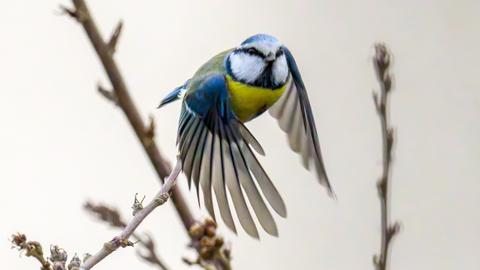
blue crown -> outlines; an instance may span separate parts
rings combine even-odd
[[[244,45],[255,42],[262,41],[278,42],[278,40],[274,37],[267,34],[257,34],[250,37],[241,43],[241,45]]]

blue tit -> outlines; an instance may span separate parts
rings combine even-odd
[[[286,208],[283,200],[267,174],[257,159],[254,152],[264,156],[264,149],[244,124],[268,110],[277,119],[282,130],[286,132],[291,149],[300,154],[304,167],[308,169],[313,162],[319,182],[333,195],[323,162],[312,110],[304,84],[297,65],[291,52],[274,37],[260,33],[247,39],[238,47],[222,52],[209,60],[183,85],[174,89],[161,103],[159,107],[182,98],[182,107],[178,129],[177,144],[183,172],[187,176],[189,188],[193,179],[197,192],[197,198],[200,204],[199,187],[202,191],[204,204],[211,217],[215,218],[212,196],[212,189],[216,198],[221,217],[226,225],[236,233],[236,229],[227,197],[227,189],[241,225],[250,236],[259,238],[258,231],[246,202],[247,198],[261,226],[268,234],[278,236],[278,229],[265,201],[282,217],[286,217]]]

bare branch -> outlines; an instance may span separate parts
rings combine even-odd
[[[88,258],[80,268],[82,270],[88,270],[90,269],[120,247],[124,247],[133,246],[133,242],[129,241],[130,236],[134,233],[135,230],[154,209],[163,204],[168,200],[170,192],[174,186],[177,178],[182,169],[181,161],[177,159],[177,163],[174,169],[165,182],[162,187],[148,205],[138,212],[130,222],[125,227],[121,233],[110,241],[104,244],[103,248],[94,255]]]
[[[84,204],[84,209],[93,215],[98,219],[105,222],[106,223],[113,227],[122,229],[126,226],[126,222],[121,218],[120,214],[117,210],[107,206],[98,204],[94,204],[93,202],[88,202]]]
[[[392,89],[392,76],[390,73],[391,56],[384,44],[375,44],[375,54],[373,62],[376,73],[380,86],[380,95],[374,92],[373,97],[376,110],[380,119],[382,134],[383,149],[382,153],[383,159],[383,170],[382,175],[377,184],[378,193],[381,205],[381,247],[380,254],[374,255],[373,260],[374,265],[377,270],[386,270],[388,266],[388,254],[391,240],[399,231],[400,227],[397,221],[393,225],[389,223],[389,192],[390,170],[392,158],[392,151],[394,140],[393,128],[389,127],[388,114],[388,96]]]
[[[113,54],[115,53],[118,40],[120,36],[123,27],[123,23],[121,20],[117,25],[113,33],[112,34],[107,46],[108,46],[109,50],[110,53]]]
[[[81,10],[69,8],[62,5],[60,5],[59,8],[60,8],[60,12],[67,15],[76,20],[79,22],[82,22],[88,19],[88,14],[85,13]]]
[[[93,215],[100,220],[108,224],[113,227],[117,228],[122,229],[126,226],[126,222],[122,218],[119,212],[115,209],[106,205],[100,204],[96,204],[92,202],[87,202],[84,206],[85,210]],[[164,262],[160,258],[156,251],[155,243],[152,236],[146,233],[141,234],[136,232],[131,235],[137,242],[138,240],[139,245],[143,247],[142,251],[138,250],[136,252],[139,257],[144,260],[152,264],[156,265],[159,269],[164,270],[168,269]],[[134,205],[136,205],[137,201],[134,201]],[[137,203],[141,203],[143,201]]]
[[[110,90],[108,90],[105,88],[99,83],[97,85],[97,89],[100,94],[105,98],[113,103],[118,106],[119,104],[118,98],[114,91]]]
[[[151,235],[145,233],[144,236],[142,236],[134,235],[135,238],[139,239],[140,243],[142,243],[143,247],[144,247],[144,251],[137,250],[136,252],[139,257],[148,262],[154,265],[156,265],[159,269],[163,270],[167,270],[167,267],[159,257],[155,251],[156,249],[155,243],[152,238]]]
[[[147,128],[139,112],[130,96],[129,92],[122,76],[112,56],[110,45],[118,42],[121,26],[117,26],[118,31],[114,31],[113,38],[107,43],[103,40],[84,0],[72,0],[75,10],[65,9],[67,14],[74,18],[81,24],[101,61],[109,79],[118,102],[118,106],[121,108],[135,132],[159,177],[160,182],[171,173],[171,165],[161,154],[154,140],[154,129],[153,118],[150,119],[150,124]],[[196,224],[195,219],[184,198],[179,189],[174,189],[171,197],[174,205],[180,217],[187,232],[189,232],[192,226]],[[224,247],[222,239],[222,245],[216,248],[223,251],[220,255],[224,258],[213,258],[215,266],[220,270],[226,270],[231,269],[230,264],[230,250]],[[198,253],[202,253],[198,245],[196,249]],[[193,243],[198,240],[191,237]],[[104,256],[97,254],[97,258]],[[143,213],[145,209],[139,212]],[[114,245],[115,249],[119,247]]]
[[[72,9],[62,5],[60,5],[59,8],[60,10],[60,14],[64,14],[69,16],[75,19],[77,19],[77,14],[76,10]]]
[[[158,148],[154,142],[146,144],[144,139],[146,130],[145,125],[139,112],[130,96],[129,92],[119,69],[110,52],[108,45],[103,39],[96,25],[84,0],[72,0],[75,10],[67,9],[69,14],[80,22],[101,61],[111,83],[114,92],[118,100],[118,104],[123,111],[141,143],[159,177],[160,182],[169,175],[171,168],[170,164],[160,153]],[[195,222],[193,215],[188,206],[179,189],[174,189],[172,196],[172,200],[179,215],[187,231]]]

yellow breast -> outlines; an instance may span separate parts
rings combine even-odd
[[[279,88],[275,89],[270,89],[252,86],[239,82],[235,81],[229,76],[227,76],[228,90],[229,90],[233,109],[240,121],[245,122],[250,120],[262,113],[272,106],[281,96],[285,92],[286,84]]]

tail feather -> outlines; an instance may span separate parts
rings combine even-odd
[[[182,85],[182,86],[176,88],[163,99],[160,104],[157,108],[160,108],[167,104],[168,104],[181,98],[185,91],[186,91],[185,86],[186,85]]]

